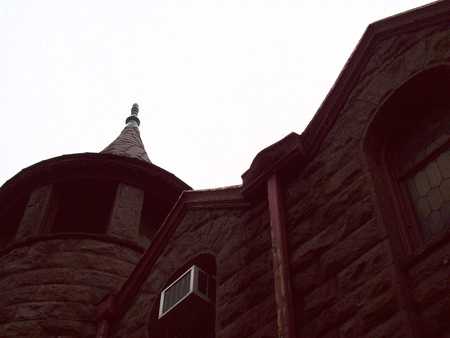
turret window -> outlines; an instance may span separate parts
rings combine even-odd
[[[55,185],[54,196],[52,200],[53,206],[49,216],[50,222],[50,232],[58,233],[65,232],[100,233],[105,233],[109,222],[110,216],[114,201],[117,185],[113,182],[89,179],[82,180],[73,180],[60,183]]]

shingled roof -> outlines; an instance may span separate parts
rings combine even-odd
[[[126,125],[125,127],[117,138],[103,150],[99,153],[105,153],[134,158],[151,163],[151,162],[147,154],[143,143],[140,136],[139,127],[140,122],[137,116],[138,112],[138,105],[134,104],[131,111],[131,115],[126,119]]]

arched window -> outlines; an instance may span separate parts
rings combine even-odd
[[[369,156],[369,166],[372,171],[380,207],[386,224],[390,231],[398,235],[405,246],[407,252],[413,252],[437,236],[446,232],[450,226],[450,97],[447,92],[450,87],[450,67],[439,66],[417,75],[408,81],[391,96],[377,113],[368,130],[365,149]]]
[[[426,106],[415,106],[416,111],[412,110],[410,119],[405,121],[404,131],[398,133],[391,142],[388,152],[388,158],[394,178],[401,186],[402,191],[409,201],[414,211],[414,219],[409,220],[418,224],[421,236],[426,241],[447,228],[450,223],[450,149],[449,145],[450,131],[450,101],[448,104],[436,103]]]
[[[178,270],[168,281],[159,294],[159,298],[152,311],[149,332],[149,337],[168,338],[215,338],[215,308],[216,286],[215,278],[216,270],[215,258],[211,255],[207,254],[201,254]]]

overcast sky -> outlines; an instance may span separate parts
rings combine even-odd
[[[354,0],[332,1],[236,0],[60,1],[35,1],[3,0],[0,6],[0,108],[3,126],[0,136],[0,185],[20,170],[42,160],[64,154],[100,151],[112,141],[122,129],[134,101],[140,104],[141,135],[152,162],[176,175],[194,188],[211,188],[241,183],[241,175],[249,166],[256,153],[293,131],[301,133],[317,110],[369,23],[427,3],[419,0]]]

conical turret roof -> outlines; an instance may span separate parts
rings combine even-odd
[[[103,150],[99,153],[104,153],[111,154],[133,158],[139,159],[146,162],[151,163],[141,139],[139,129],[140,121],[137,116],[139,111],[138,105],[135,103],[131,110],[131,114],[126,120],[126,125],[125,127],[117,138]]]

